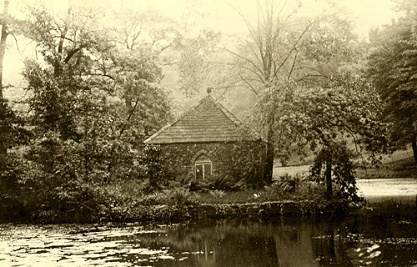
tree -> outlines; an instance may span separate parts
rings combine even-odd
[[[179,51],[182,53],[178,61],[180,88],[185,94],[189,96],[202,90],[204,91],[209,87],[215,88],[224,85],[223,78],[229,74],[224,58],[219,60],[221,53],[221,49],[218,47],[222,36],[219,32],[209,31],[203,31],[196,37],[182,37],[177,46]]]
[[[270,158],[267,168],[271,168],[274,153],[285,164],[286,160],[295,153],[303,157],[311,151],[317,153],[314,168],[313,177],[324,175],[326,182],[329,196],[333,195],[332,188],[333,182],[338,183],[345,194],[355,199],[355,184],[351,159],[355,156],[360,155],[363,150],[378,151],[385,143],[384,126],[380,123],[379,100],[373,96],[374,92],[367,83],[361,79],[354,62],[358,60],[361,46],[352,32],[350,23],[335,16],[319,16],[312,20],[300,18],[293,20],[294,12],[285,17],[274,1],[267,1],[264,5],[258,4],[258,18],[255,24],[247,23],[250,37],[242,42],[241,50],[235,54],[240,62],[241,69],[239,75],[242,81],[258,96],[256,121],[264,127],[264,132],[270,145]],[[366,121],[378,129],[360,128],[366,126]],[[358,148],[351,152],[352,145]],[[373,130],[381,136],[371,134]],[[348,108],[351,113],[346,112],[343,108]],[[362,144],[365,149],[359,149]],[[325,169],[325,173],[320,172]]]
[[[29,140],[30,136],[29,131],[23,127],[24,121],[18,116],[16,114],[9,106],[7,100],[3,99],[0,99],[0,151],[7,151],[7,149],[18,145],[27,144]],[[7,154],[1,154],[0,157],[7,157]]]
[[[362,155],[364,151],[369,151],[371,161],[377,161],[376,153],[382,150],[386,144],[385,125],[381,123],[382,117],[381,102],[374,89],[362,79],[349,73],[340,73],[333,77],[324,85],[309,88],[296,86],[286,83],[272,87],[274,91],[279,90],[280,94],[273,91],[263,94],[262,101],[258,107],[262,109],[269,109],[262,112],[268,112],[279,109],[280,116],[274,122],[274,142],[287,153],[305,156],[306,148],[317,154],[313,168],[312,176],[315,180],[322,181],[323,173],[328,194],[332,196],[332,186],[333,182],[339,185],[343,194],[353,200],[357,200],[352,157]]]
[[[9,14],[8,13],[8,8],[9,2],[8,0],[4,0],[4,7],[1,22],[2,27],[0,41],[0,97],[2,100],[3,96],[3,68],[4,58],[6,50],[6,43],[8,35],[8,23],[9,25],[8,18]]]
[[[134,167],[138,144],[153,131],[165,123],[169,113],[168,103],[165,95],[156,85],[161,76],[160,68],[156,65],[151,55],[132,45],[128,48],[120,46],[125,37],[106,30],[101,13],[81,6],[72,5],[63,16],[52,15],[44,5],[31,9],[25,34],[37,43],[37,49],[41,56],[41,60],[26,60],[24,76],[28,84],[27,89],[32,93],[29,102],[33,123],[36,127],[37,137],[28,156],[31,160],[40,164],[42,171],[50,175],[64,177],[68,180],[81,179],[87,182],[92,181],[107,182]],[[56,155],[49,159],[41,155]]]
[[[257,105],[260,106],[265,103],[265,95],[275,100],[287,98],[288,87],[320,87],[327,83],[335,71],[345,63],[352,60],[354,54],[352,46],[355,41],[350,24],[334,16],[327,16],[323,15],[310,19],[297,16],[296,11],[286,11],[286,4],[271,0],[257,4],[258,11],[256,21],[253,23],[243,16],[249,31],[249,35],[247,39],[242,40],[238,52],[230,51],[236,57],[239,68],[236,76],[240,83],[250,89],[257,97]],[[273,160],[276,156],[284,165],[290,154],[287,149],[293,141],[287,140],[285,145],[275,137],[284,133],[286,129],[278,129],[273,125],[283,115],[286,109],[285,104],[279,105],[273,109],[268,109],[259,108],[255,118],[262,130],[268,142],[266,170],[267,169],[265,181],[271,180]]]
[[[9,131],[13,128],[9,123],[16,121],[17,117],[15,113],[11,109],[7,107],[7,103],[3,97],[4,83],[3,84],[4,64],[4,59],[6,52],[7,38],[10,33],[10,29],[11,18],[8,12],[9,0],[4,0],[4,4],[3,13],[1,14],[0,23],[2,27],[0,34],[0,103],[1,106],[0,111],[0,127],[3,128],[0,132],[0,138],[2,139],[0,147],[0,156],[4,156],[7,152],[7,147],[15,143],[10,141],[10,137],[15,133]]]
[[[3,67],[4,57],[6,49],[6,42],[8,34],[7,30],[8,24],[8,6],[9,2],[10,1],[6,0],[4,2],[4,8],[2,16],[2,20],[1,22],[2,28],[0,40],[0,99],[2,107],[4,105],[3,101]],[[7,150],[7,143],[2,143],[2,144],[0,148],[0,154],[2,155],[6,154]],[[4,131],[4,129],[2,129],[1,134],[2,139],[8,139],[8,132]],[[0,115],[5,118],[2,118],[2,120],[5,120],[7,115],[10,113],[6,112]],[[5,127],[6,123],[2,122],[2,126]],[[5,110],[4,106],[1,110],[3,113]]]
[[[300,27],[294,25],[291,17],[293,13],[286,16],[281,16],[280,10],[284,8],[285,4],[281,7],[277,5],[275,1],[265,1],[265,5],[257,1],[257,20],[254,24],[243,16],[249,32],[249,38],[242,41],[241,46],[238,52],[230,51],[236,58],[240,67],[237,74],[238,79],[257,96],[266,92],[272,92],[273,84],[277,85],[277,82],[291,76],[296,60],[297,62],[298,47],[304,35],[308,31],[312,24],[311,22],[305,23]],[[274,146],[274,129],[273,124],[279,114],[270,109],[267,113],[263,113],[261,122],[267,142],[267,154],[265,166],[265,175],[264,179],[267,183],[272,181],[272,174],[273,162],[275,157]]]
[[[386,26],[381,30],[374,31],[371,35],[370,42],[370,52],[368,60],[368,75],[377,89],[385,104],[384,112],[386,121],[390,123],[390,138],[392,145],[397,148],[402,148],[407,144],[411,143],[414,156],[414,161],[417,165],[417,96],[415,92],[416,83],[416,79],[415,75],[417,67],[416,61],[417,57],[417,48],[416,25],[417,17],[416,12],[409,11],[405,17],[400,18],[398,21]]]

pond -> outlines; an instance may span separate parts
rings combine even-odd
[[[398,221],[380,216],[372,217],[352,216],[343,218],[323,218],[319,220],[294,218],[281,218],[267,222],[257,221],[229,221],[191,222],[182,224],[166,225],[49,225],[22,225],[0,224],[0,266],[182,266],[339,266],[417,266],[417,223],[413,221]]]

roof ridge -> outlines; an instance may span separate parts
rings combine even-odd
[[[215,100],[209,95],[199,100],[199,102],[198,103],[186,111],[181,114],[175,121],[170,124],[168,124],[163,127],[152,135],[143,141],[144,143],[148,143],[149,142],[156,137],[166,130],[168,128],[175,125],[180,121],[186,116],[193,111],[199,106],[209,97]]]
[[[193,111],[202,104],[203,104],[204,100],[205,102],[207,98],[212,98],[210,99],[215,100],[209,95],[199,100],[199,102],[195,105],[193,106],[189,109],[179,116],[179,118],[174,121],[171,125],[172,126],[174,126],[176,124],[186,116]]]
[[[251,135],[255,138],[260,138],[264,141],[265,141],[262,135],[257,132],[250,127],[246,124],[245,124],[236,116],[226,108],[217,100],[213,98],[211,99],[213,99],[216,106],[231,120],[237,125],[235,126],[243,126],[248,132]]]
[[[214,101],[214,103],[224,114],[228,118],[238,126],[242,125],[244,123],[232,113],[226,108],[217,100],[211,97]]]
[[[201,99],[198,103],[191,108],[186,111],[182,114],[172,123],[165,126],[149,137],[143,142],[146,144],[152,142],[153,139],[158,139],[159,136],[169,135],[171,130],[172,129],[176,129],[176,127],[183,127],[183,123],[190,119],[185,119],[189,115],[191,119],[194,115],[193,112],[197,112],[196,114],[203,112],[208,108],[208,110],[216,109],[218,113],[224,115],[224,120],[228,122],[229,126],[227,127],[230,129],[235,127],[231,126],[233,125],[238,128],[245,126],[244,128],[249,130],[248,134],[254,138],[262,138],[260,135],[247,126],[237,117],[225,107],[221,103],[215,99],[209,94],[205,97]],[[203,105],[206,104],[210,105],[206,107],[204,105],[201,110],[197,110]]]

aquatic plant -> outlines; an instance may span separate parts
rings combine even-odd
[[[221,190],[213,190],[209,192],[210,194],[216,198],[222,198],[225,194],[225,192]]]

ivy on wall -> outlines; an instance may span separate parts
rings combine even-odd
[[[183,179],[190,180],[195,179],[194,168],[194,162],[198,155],[204,154],[212,160],[213,176],[226,176],[234,181],[244,180],[246,184],[256,186],[264,184],[263,178],[263,169],[265,157],[265,144],[259,141],[254,142],[246,141],[228,142],[196,143],[172,144],[156,145],[147,145],[145,148],[145,162],[150,180],[150,185],[157,187],[170,181]]]

